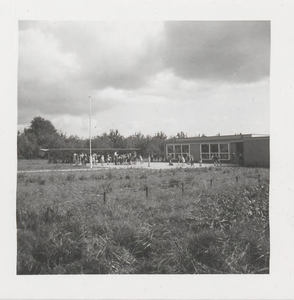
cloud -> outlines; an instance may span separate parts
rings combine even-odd
[[[79,115],[84,113],[84,107],[87,103],[89,95],[97,97],[93,103],[93,109],[106,110],[116,105],[116,99],[112,98],[107,100],[99,95],[99,91],[109,88],[129,90],[137,89],[145,84],[149,77],[160,69],[160,61],[156,59],[158,33],[163,29],[162,23],[154,22],[141,22],[137,23],[123,22],[118,23],[110,22],[31,22],[22,21],[19,25],[19,85],[18,94],[20,110],[25,110],[25,106],[38,107],[40,114],[68,114]],[[24,113],[19,113],[19,123],[29,122]]]
[[[56,113],[65,111],[66,102],[68,105],[76,97],[72,97],[77,94],[76,85],[72,83],[79,70],[79,66],[76,60],[76,56],[72,53],[61,52],[59,41],[51,34],[46,34],[39,29],[30,29],[20,31],[19,36],[19,56],[18,79],[18,103],[20,112],[30,109],[36,110],[40,113]],[[20,123],[25,122],[24,118],[24,114],[20,113],[19,118]],[[76,111],[72,110],[73,114]]]
[[[205,22],[201,21],[188,21],[184,22],[165,22],[165,40],[164,49],[162,53],[166,68],[170,68],[174,71],[176,75],[188,79],[192,79],[225,82],[252,82],[257,81],[269,76],[270,42],[270,22],[258,21],[254,22],[248,21],[225,21],[217,22],[209,21]]]
[[[93,89],[111,87],[130,89],[134,89],[142,85],[147,77],[157,71],[160,67],[160,61],[155,58],[157,50],[158,41],[160,33],[163,29],[163,24],[159,22],[76,22],[66,21],[68,22],[30,22],[30,25],[26,24],[25,29],[32,28],[41,28],[42,32],[49,37],[53,36],[59,44],[61,52],[70,54],[75,56],[80,67],[78,76],[79,80],[86,81]]]
[[[92,99],[93,134],[100,134],[116,128],[125,136],[137,132],[152,134],[161,130],[168,134],[174,134],[181,130],[191,135],[198,133],[215,134],[219,132],[230,133],[226,128],[240,128],[246,123],[247,128],[267,128],[269,123],[267,116],[269,103],[268,87],[269,67],[269,22],[89,22],[66,21],[62,22],[32,21],[20,21],[19,28],[18,124],[21,129],[36,116],[41,116],[52,121],[58,129],[71,134],[88,137],[89,96]],[[257,99],[254,104],[247,106],[253,96]]]

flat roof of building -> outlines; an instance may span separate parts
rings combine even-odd
[[[256,138],[265,138],[270,136],[266,134],[235,134],[233,135],[223,135],[207,136],[195,137],[179,138],[175,138],[173,143],[172,141],[167,142],[167,144],[178,143],[201,142],[205,142],[213,140],[214,141],[228,140],[237,141],[239,140],[240,141],[247,139]]]

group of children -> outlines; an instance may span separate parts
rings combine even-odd
[[[194,166],[194,159],[193,155],[189,154],[187,154],[186,157],[183,155],[178,155],[178,167],[181,163],[183,165],[188,164],[188,165],[190,164],[193,168]],[[200,168],[202,165],[202,159],[200,156],[199,164]],[[172,161],[172,158],[170,158],[169,165],[172,166],[174,165]]]
[[[182,165],[186,164],[190,164],[193,168],[194,166],[194,159],[193,155],[190,154],[186,156],[186,160],[184,156],[185,155],[178,155],[178,165],[182,164]],[[220,160],[221,158],[221,157],[216,155],[212,155],[211,159],[212,159],[214,165],[216,166],[220,166],[222,165]],[[202,164],[202,158],[200,155],[199,161],[199,165],[201,168]],[[174,165],[171,158],[169,162],[169,165],[172,166]]]

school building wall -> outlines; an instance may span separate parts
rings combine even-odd
[[[199,143],[197,144],[190,144],[190,154],[193,155],[195,162],[198,162],[200,157],[200,145]]]
[[[246,166],[261,167],[269,167],[270,163],[270,146],[269,137],[264,137],[266,138],[259,138],[245,139],[244,142],[244,165]]]
[[[224,143],[229,143],[229,160],[222,160],[223,163],[239,163],[246,166],[250,166],[269,167],[270,162],[269,151],[269,136],[254,136],[250,134],[245,135],[237,135],[225,136],[190,138],[180,138],[175,141],[167,144],[170,145],[190,145],[190,154],[192,154],[196,163],[199,161],[201,152],[201,144]],[[241,161],[239,158],[239,154],[242,154],[243,159]],[[211,160],[207,160],[203,159],[203,162],[211,162]]]

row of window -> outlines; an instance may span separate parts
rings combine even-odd
[[[190,145],[168,145],[167,148],[167,156],[170,158],[175,158],[177,159],[179,155],[184,156],[186,158],[190,152]]]
[[[201,144],[200,151],[203,160],[204,159],[212,159],[213,156],[217,156],[221,158],[220,159],[224,160],[228,160],[229,158],[229,144],[227,143],[220,143],[218,144]]]
[[[200,147],[200,154],[203,160],[207,160],[212,159],[212,157],[216,155],[217,156],[221,158],[219,159],[226,160],[230,160],[229,145],[228,143],[214,143],[212,144],[201,144]],[[167,145],[167,156],[170,158],[178,158],[179,155],[186,157],[190,152],[190,145]]]

